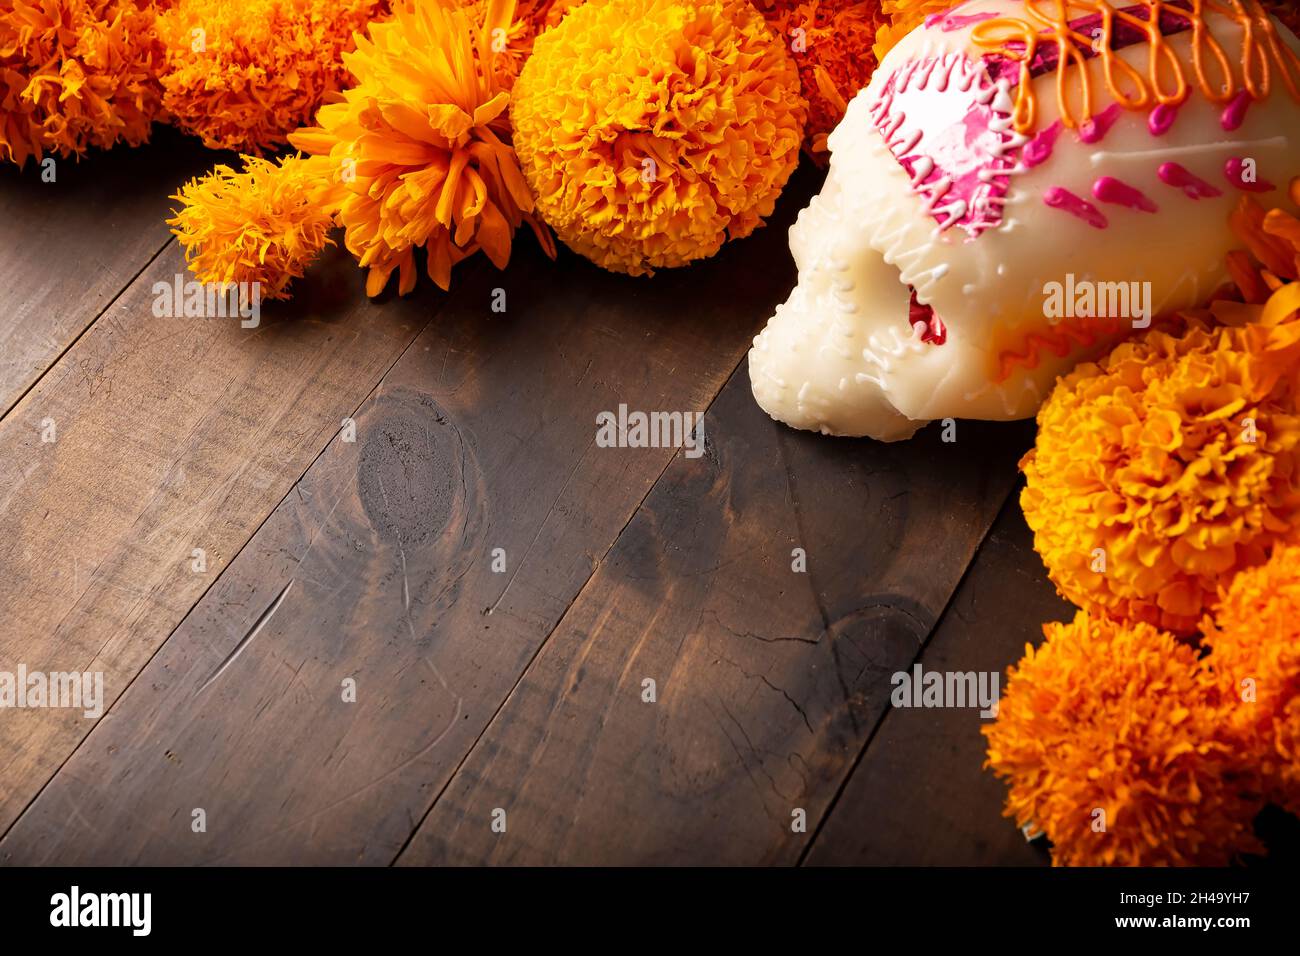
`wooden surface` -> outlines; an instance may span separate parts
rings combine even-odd
[[[960,423],[953,443],[932,426],[905,444],[824,439],[773,424],[751,400],[744,356],[750,340],[795,280],[784,230],[820,183],[815,170],[800,170],[769,226],[705,263],[644,279],[610,275],[565,251],[551,264],[523,234],[504,274],[477,260],[460,266],[448,295],[424,281],[411,297],[365,300],[362,273],[337,251],[298,285],[292,303],[266,305],[257,330],[231,320],[154,317],[152,285],[182,272],[182,255],[162,224],[175,186],[215,157],[165,134],[154,145],[61,164],[56,182],[0,169],[0,670],[103,671],[107,712],[97,721],[63,709],[0,710],[0,863],[123,864],[1044,863],[1047,855],[1001,816],[1002,786],[985,772],[977,709],[893,709],[890,676],[912,668],[1001,672],[1063,607],[1046,582],[1013,497],[1032,426]],[[598,447],[595,416],[623,404],[634,410],[704,412],[705,453]]]

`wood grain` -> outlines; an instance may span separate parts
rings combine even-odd
[[[806,176],[782,200],[781,221],[705,263],[648,280],[609,275],[565,252],[555,265],[525,247],[504,275],[485,271],[463,284],[356,416],[356,442],[335,439],[0,844],[0,861],[21,863],[389,863],[676,452],[670,448],[612,449],[595,446],[596,414],[625,403],[634,410],[703,410],[741,359],[753,333],[794,281],[783,230],[812,187]],[[488,312],[495,288],[505,290],[506,314]],[[194,808],[206,811],[207,833],[191,830]],[[356,703],[343,700],[347,679],[356,680]]]
[[[1001,815],[1007,788],[982,767],[986,751],[978,709],[934,708],[890,708],[813,843],[805,861],[812,865],[1035,865],[1049,861],[1044,841],[1027,843],[1012,821]],[[924,671],[991,672],[1001,675],[1023,655],[1025,645],[1042,643],[1041,623],[1072,619],[1074,610],[1056,594],[1036,553],[1015,496],[1011,497],[919,660]]]
[[[795,862],[888,701],[890,674],[912,662],[1011,488],[1028,433],[1026,427],[962,423],[955,443],[944,444],[934,426],[906,444],[835,440],[793,431],[769,421],[755,405],[742,367],[705,417],[710,451],[700,460],[675,459],[427,817],[400,863],[613,864],[746,864]],[[791,567],[794,548],[806,550],[807,572]],[[506,811],[506,833],[490,827],[496,810]],[[646,680],[655,681],[655,702],[645,701]],[[794,827],[800,810],[806,815],[807,830]]]
[[[360,272],[338,251],[303,285],[292,310],[264,302],[259,328],[242,328],[238,319],[154,317],[152,283],[172,281],[184,268],[174,243],[157,258],[0,423],[0,615],[5,631],[0,668],[102,672],[109,702],[124,689],[397,358],[436,311],[443,297],[429,292],[379,307],[366,302]],[[0,724],[0,831],[8,827],[89,730],[90,721],[67,709],[8,710]],[[203,549],[206,568],[194,571],[195,549]]]
[[[201,144],[159,127],[155,146],[134,150],[123,146],[107,152],[91,152],[83,160],[55,159],[54,182],[43,182],[41,167],[29,163],[23,172],[9,163],[0,163],[0,296],[0,418],[171,239],[165,221],[174,202],[166,197],[187,178],[225,157],[202,149]]]

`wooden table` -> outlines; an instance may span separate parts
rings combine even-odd
[[[58,163],[56,183],[4,167],[0,187],[0,670],[103,672],[107,705],[98,721],[65,709],[0,710],[0,862],[128,864],[751,863],[1042,864],[1048,856],[1000,815],[1005,788],[985,771],[977,709],[892,709],[892,674],[911,669],[1003,672],[1048,621],[1070,613],[1046,581],[1016,502],[1018,457],[1032,444],[1032,424],[961,423],[952,444],[933,426],[901,445],[822,438],[775,425],[752,401],[744,359],[750,340],[794,282],[785,229],[821,180],[810,167],[794,178],[769,226],[706,262],[645,280],[607,274],[567,251],[551,264],[524,233],[504,274],[480,259],[459,266],[449,295],[424,278],[414,295],[366,300],[362,273],[337,249],[251,330],[230,319],[155,318],[153,285],[183,272],[183,257],[164,223],[176,186],[220,157],[162,130],[152,146]],[[706,453],[598,447],[595,416],[623,404],[634,410],[705,411]]]

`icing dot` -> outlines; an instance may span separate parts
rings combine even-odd
[[[1117,102],[1101,113],[1080,125],[1078,134],[1080,141],[1086,144],[1093,144],[1101,142],[1118,120],[1122,110],[1121,106]]]
[[[1221,190],[1195,175],[1179,164],[1172,162],[1168,162],[1161,165],[1158,170],[1158,176],[1165,184],[1182,190],[1188,198],[1195,200],[1218,197],[1223,195]]]
[[[1099,201],[1124,206],[1141,212],[1152,213],[1158,212],[1158,206],[1139,190],[1113,177],[1106,176],[1098,179],[1093,186],[1093,194]]]
[[[1095,228],[1104,229],[1108,227],[1108,220],[1104,214],[1089,202],[1060,187],[1051,187],[1044,194],[1044,201],[1049,207],[1059,209],[1077,217]]]
[[[1159,104],[1150,114],[1148,118],[1149,130],[1153,136],[1162,136],[1170,130],[1177,118],[1178,106],[1170,104]]]
[[[1243,90],[1238,93],[1224,110],[1221,116],[1221,126],[1226,131],[1236,131],[1243,123],[1247,112],[1253,102],[1253,98],[1248,90]]]
[[[1049,159],[1053,152],[1056,141],[1063,128],[1059,119],[1040,131],[1024,148],[1022,156],[1024,165],[1031,168],[1041,164]]]
[[[1253,178],[1255,174],[1254,163],[1247,167],[1247,160],[1240,157],[1230,157],[1225,164],[1225,176],[1235,187],[1244,191],[1261,193],[1273,191],[1276,187],[1271,183],[1261,179],[1257,180]],[[1247,180],[1248,169],[1252,178]]]

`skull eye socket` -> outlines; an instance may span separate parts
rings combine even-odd
[[[946,341],[946,327],[939,316],[935,314],[933,307],[919,302],[915,288],[909,286],[910,293],[909,314],[909,323],[916,334],[918,330],[921,341],[936,345],[943,345]]]

